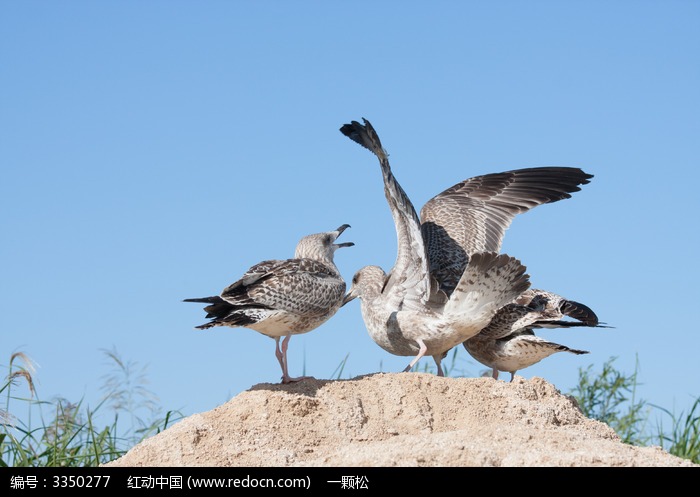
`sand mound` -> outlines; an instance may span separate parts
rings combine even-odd
[[[244,466],[249,467],[346,467],[529,466],[699,466],[670,454],[658,447],[635,447],[622,443],[611,427],[582,415],[574,399],[563,395],[551,384],[540,378],[525,379],[518,377],[511,383],[485,378],[444,378],[424,373],[393,373],[368,375],[348,380],[306,380],[292,385],[258,384],[211,411],[191,416],[132,448],[129,453],[103,466],[198,467]]]

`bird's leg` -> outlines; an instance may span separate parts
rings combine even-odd
[[[275,341],[275,355],[281,367],[283,372],[283,377],[282,377],[284,380],[285,368],[286,370],[285,365],[283,354],[279,347],[280,337],[274,337]]]
[[[494,368],[493,367],[492,377],[496,380],[497,380],[499,376],[499,372],[498,369]]]
[[[291,334],[286,334],[282,342],[281,349],[281,356],[278,356],[283,371],[282,382],[284,384],[295,382],[305,379],[312,378],[308,376],[294,377],[290,377],[288,373],[287,352],[289,342],[291,338]],[[279,341],[279,337],[275,340]]]
[[[432,357],[434,358],[437,368],[437,376],[444,377],[444,372],[441,366],[441,361],[445,354],[440,354],[442,355],[436,355]]]
[[[417,342],[420,348],[418,353],[405,369],[404,368],[403,372],[409,372],[415,365],[425,354],[427,350],[427,347],[421,339],[416,339]]]
[[[515,376],[515,372],[513,372],[512,371],[511,376],[510,382],[513,382]]]

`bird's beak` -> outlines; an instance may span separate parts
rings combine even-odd
[[[352,227],[348,224],[344,224],[337,228],[338,235],[336,236],[340,236],[346,229]]]
[[[347,293],[342,302],[341,307],[358,297],[351,291]]]
[[[348,228],[351,226],[348,224],[343,224],[343,225],[339,227],[336,231],[337,235],[336,234],[336,239]],[[352,242],[343,242],[345,243],[335,244],[335,248],[350,247],[356,245]]]

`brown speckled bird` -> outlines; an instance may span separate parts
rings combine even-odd
[[[510,372],[512,382],[516,372],[531,366],[558,352],[567,352],[578,355],[590,353],[588,351],[573,349],[535,335],[536,328],[609,327],[600,324],[595,313],[586,305],[566,299],[551,292],[530,288],[513,302],[500,309],[489,325],[476,335],[463,343],[464,347],[475,360],[492,369],[492,378],[498,379],[499,371]],[[573,321],[564,318],[573,318]]]
[[[469,264],[456,281],[448,298],[438,287],[438,283],[431,275],[420,221],[410,200],[391,172],[387,156],[376,133],[366,120],[364,126],[354,123],[349,131],[343,126],[342,131],[375,154],[379,160],[384,179],[385,193],[395,224],[398,241],[398,252],[395,264],[388,275],[379,266],[365,266],[356,272],[344,303],[360,297],[362,314],[369,336],[383,349],[397,356],[415,356],[403,371],[409,371],[424,355],[432,356],[437,366],[437,374],[443,376],[441,361],[447,351],[471,337],[487,326],[499,308],[521,295],[530,285],[526,269],[518,260],[505,254],[482,252],[472,254]]]
[[[370,122],[363,118],[363,124],[353,121],[340,127],[341,133],[371,151],[379,160],[383,178],[385,195],[394,220],[398,239],[398,251],[395,265],[386,276],[377,266],[362,269],[356,273],[346,302],[362,293],[373,296],[362,301],[363,316],[370,335],[383,348],[398,355],[407,355],[407,351],[419,350],[418,355],[408,369],[424,354],[434,355],[439,375],[443,374],[439,363],[448,351],[441,353],[429,350],[414,337],[408,340],[406,327],[397,326],[396,320],[386,324],[388,331],[382,331],[381,312],[369,310],[380,302],[385,311],[398,312],[414,308],[444,311],[445,302],[449,302],[477,254],[494,254],[500,251],[504,235],[516,215],[528,211],[536,206],[569,198],[593,177],[579,168],[567,167],[534,167],[476,176],[457,183],[429,200],[417,215],[413,206],[391,171],[387,154]],[[479,264],[471,274],[476,284],[487,274],[481,266],[483,255],[478,255]],[[499,300],[488,303],[500,308],[513,302]],[[411,340],[421,346],[406,346]]]
[[[297,245],[293,258],[284,260],[267,260],[250,267],[239,280],[226,287],[219,296],[187,299],[183,301],[209,304],[204,309],[211,321],[195,328],[203,330],[218,326],[250,328],[276,340],[275,353],[282,370],[282,383],[298,381],[308,377],[290,377],[288,372],[287,349],[291,336],[309,332],[317,328],[331,318],[341,306],[345,295],[346,284],[334,262],[334,253],[338,248],[354,246],[352,242],[336,244],[336,239],[350,226],[345,224],[333,231],[304,236]]]

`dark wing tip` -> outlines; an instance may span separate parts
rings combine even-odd
[[[582,322],[589,326],[594,327],[599,326],[599,321],[597,316],[592,309],[585,305],[571,300],[567,300],[562,303],[560,309],[562,313],[572,318]]]
[[[341,133],[352,140],[376,154],[376,153],[382,149],[382,145],[376,132],[369,121],[364,118],[362,118],[364,125],[354,120],[349,123],[343,125],[340,129]]]
[[[357,121],[354,120],[349,123],[344,124],[340,129],[341,133],[347,137],[360,144],[364,146],[361,135],[365,130],[364,126]]]

